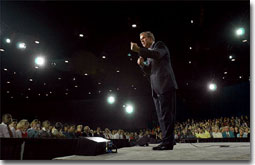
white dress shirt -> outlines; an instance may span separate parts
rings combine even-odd
[[[10,133],[9,135],[8,126],[4,123],[2,122],[0,125],[0,137],[10,138]]]

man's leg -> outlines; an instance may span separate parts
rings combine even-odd
[[[175,90],[171,90],[171,91],[165,93],[161,95],[160,95],[159,99],[160,111],[161,111],[162,123],[164,130],[161,130],[165,132],[162,132],[163,144],[170,145],[172,146],[174,142],[174,127],[176,112],[176,92]]]
[[[165,132],[165,127],[162,116],[161,111],[160,107],[161,109],[159,98],[157,97],[153,97],[153,99],[155,106],[158,120],[158,124],[159,123],[162,134],[162,137],[164,137],[163,133]]]

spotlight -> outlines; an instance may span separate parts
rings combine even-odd
[[[11,41],[8,37],[5,41],[7,42],[5,43],[11,43]]]
[[[214,91],[218,88],[217,87],[215,83],[210,83],[208,86],[209,90]]]
[[[245,34],[245,29],[243,28],[238,28],[236,31],[236,35],[239,36],[241,36]]]
[[[35,63],[40,66],[43,66],[45,64],[45,60],[44,57],[40,56],[35,58]]]
[[[232,59],[234,57],[232,56],[230,54],[229,59]]]
[[[134,108],[133,107],[132,105],[127,105],[126,108],[126,112],[129,114],[133,113]]]
[[[109,96],[107,100],[109,104],[113,104],[115,101],[115,97],[113,96]]]
[[[37,44],[41,43],[39,41],[35,41],[36,45]]]
[[[79,38],[80,36],[81,38],[85,36],[83,34],[79,34]]]
[[[132,28],[136,28],[138,26],[136,24],[132,24]]]
[[[18,43],[18,48],[23,49],[27,48],[26,47],[26,44],[24,43]]]

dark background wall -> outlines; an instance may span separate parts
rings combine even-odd
[[[92,128],[99,126],[103,128],[107,127],[113,129],[121,128],[126,129],[134,129],[151,127],[157,125],[157,119],[153,102],[151,96],[134,96],[127,98],[117,98],[115,105],[110,105],[106,102],[106,98],[86,100],[49,100],[39,101],[27,100],[16,102],[6,101],[2,100],[1,113],[11,113],[13,117],[19,120],[24,118],[30,121],[36,118],[42,121],[47,119],[53,122],[59,121],[65,123],[70,123],[88,125]],[[232,117],[230,116],[250,115],[250,83],[244,83],[236,85],[230,86],[220,89],[215,93],[209,93],[206,91],[200,95],[188,95],[180,94],[181,90],[177,92],[177,121],[184,121],[189,118],[200,119],[208,119],[216,117],[227,116]],[[133,114],[127,114],[122,106],[127,100],[133,103],[135,109]]]

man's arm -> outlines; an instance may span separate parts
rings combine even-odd
[[[156,46],[155,44],[155,48],[154,50],[150,50],[146,48],[139,48],[139,52],[138,52],[140,56],[142,56],[144,58],[152,58],[158,60],[162,58],[163,56],[167,54],[167,50],[165,44],[162,42],[158,42]]]

